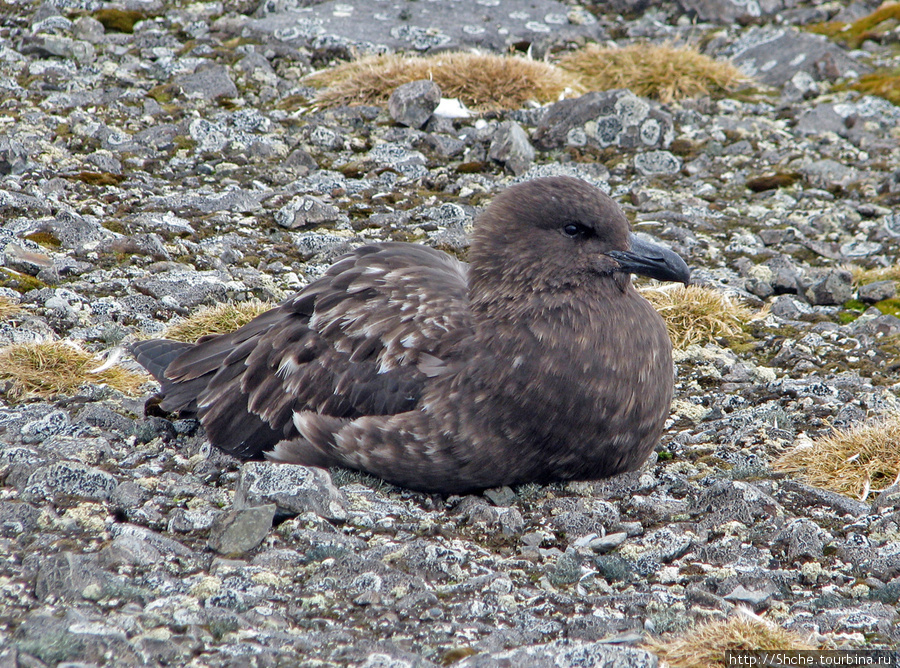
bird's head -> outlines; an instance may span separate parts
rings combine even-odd
[[[666,281],[689,282],[690,272],[682,258],[672,251],[634,236],[624,213],[610,197],[597,188],[579,179],[570,177],[550,177],[537,179],[512,186],[497,196],[476,222],[469,255],[471,263],[470,271],[472,291],[506,292],[506,298],[546,289],[558,291],[590,285],[614,284],[623,290],[631,273]]]

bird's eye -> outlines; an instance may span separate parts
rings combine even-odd
[[[586,237],[592,235],[592,230],[584,225],[576,223],[568,223],[562,228],[565,235],[571,238]]]

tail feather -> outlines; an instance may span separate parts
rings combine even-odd
[[[155,378],[161,383],[165,383],[165,372],[172,361],[188,350],[194,347],[195,344],[161,339],[154,339],[131,344],[128,348],[137,361]]]

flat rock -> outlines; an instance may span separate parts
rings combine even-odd
[[[840,77],[858,76],[870,72],[871,68],[855,60],[844,50],[823,36],[797,30],[790,27],[751,28],[725,52],[736,65],[749,75],[768,85],[782,87],[799,72],[803,72],[815,79],[833,80]]]
[[[678,4],[690,15],[695,15],[699,20],[727,24],[731,24],[740,19],[758,18],[774,14],[796,5],[796,0],[764,0],[747,2],[747,0],[679,0]]]
[[[461,668],[503,668],[507,666],[516,666],[516,668],[543,668],[549,665],[559,668],[575,668],[583,666],[615,666],[623,668],[656,668],[658,661],[654,655],[644,650],[607,644],[598,642],[592,643],[568,640],[559,640],[543,645],[532,645],[510,650],[465,658],[457,664]]]
[[[108,500],[117,486],[117,480],[107,472],[76,462],[62,461],[36,470],[28,479],[28,483],[22,494],[25,498],[37,500],[47,498],[52,498],[57,495],[69,495],[94,500]]]
[[[296,514],[312,512],[326,519],[340,521],[346,519],[346,500],[343,493],[335,487],[328,472],[319,468],[267,462],[248,462],[241,468],[241,475],[236,488],[234,502],[236,507],[243,507],[265,503],[276,503],[281,513]]]
[[[384,3],[349,3],[333,0],[301,8],[287,2],[270,0],[261,5],[256,15],[261,17],[251,22],[248,28],[271,35],[293,46],[313,47],[319,44],[328,43],[362,51],[377,51],[378,47],[419,52],[453,50],[472,46],[503,52],[511,45],[525,43],[547,44],[555,40],[580,36],[596,38],[601,32],[597,21],[587,12],[573,13],[567,5],[551,0],[507,0],[495,3],[476,0],[458,0],[454,2],[417,2],[410,0],[394,0]]]
[[[200,66],[192,74],[176,77],[175,82],[186,95],[198,97],[202,99],[213,100],[222,97],[230,98],[238,96],[238,90],[228,74],[227,70],[223,65],[214,64],[206,66]]]
[[[208,543],[209,547],[219,553],[226,555],[238,555],[248,551],[259,545],[271,529],[276,510],[276,504],[267,504],[258,506],[247,506],[233,509],[217,519],[211,527]]]

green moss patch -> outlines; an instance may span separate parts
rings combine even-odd
[[[108,30],[125,33],[133,33],[134,25],[138,22],[147,18],[148,14],[135,10],[126,10],[114,8],[97,9],[92,16]]]
[[[893,69],[889,70],[881,70],[868,74],[862,76],[854,83],[850,85],[850,88],[862,93],[881,97],[896,105],[900,104],[900,69]]]
[[[852,48],[858,48],[863,41],[868,40],[880,41],[892,35],[900,24],[900,3],[896,2],[885,3],[873,12],[851,23],[833,21],[814,25],[807,28],[812,32],[825,35]]]

